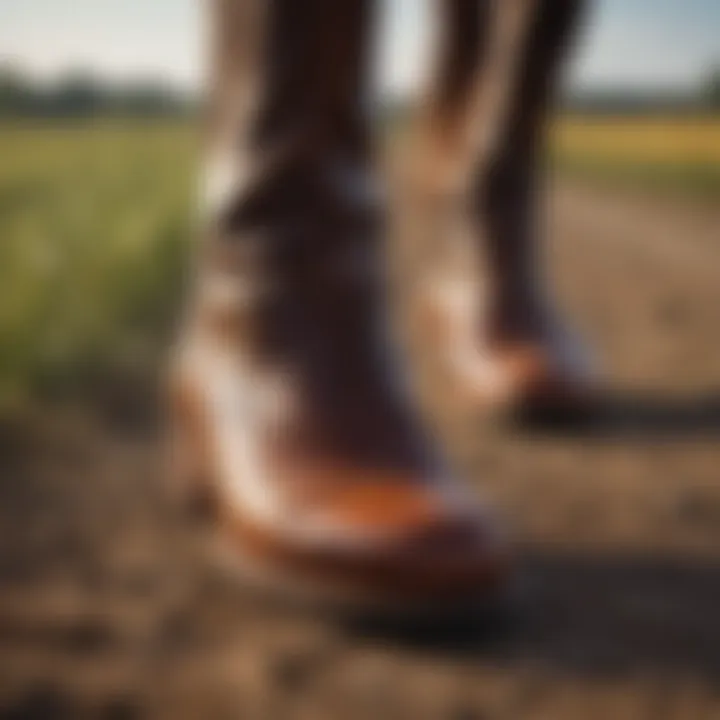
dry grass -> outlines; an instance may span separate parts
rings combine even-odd
[[[558,121],[553,129],[553,153],[561,168],[590,178],[608,180],[614,183],[629,183],[646,187],[661,187],[693,193],[716,196],[720,191],[720,119],[708,117],[668,118],[640,118],[565,118]]]

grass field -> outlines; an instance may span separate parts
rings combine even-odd
[[[92,379],[93,374],[115,371],[120,365],[136,364],[155,351],[175,305],[190,225],[194,153],[192,132],[187,127],[160,125],[125,126],[109,123],[88,126],[4,128],[0,136],[0,289],[0,397],[5,404],[33,391],[72,387]]]
[[[142,366],[165,342],[170,319],[177,308],[187,244],[191,234],[193,171],[196,155],[193,129],[186,124],[106,122],[69,125],[4,126],[0,139],[0,404],[17,401],[36,391],[71,387],[131,366]],[[720,120],[562,120],[554,130],[554,148],[561,167],[583,176],[720,196]]]

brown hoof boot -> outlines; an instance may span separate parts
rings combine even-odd
[[[279,282],[266,293],[240,293],[242,278],[211,270],[202,281],[196,316],[179,348],[174,373],[174,412],[184,433],[177,438],[176,456],[196,498],[202,496],[217,509],[217,528],[235,565],[252,585],[277,589],[297,598],[343,605],[351,609],[382,611],[444,610],[496,596],[505,584],[509,569],[508,548],[494,525],[463,488],[449,478],[417,424],[415,413],[401,386],[391,352],[380,329],[382,294],[375,282],[328,273],[321,268],[306,268],[306,277],[294,270],[292,282]]]
[[[601,379],[582,343],[555,321],[538,325],[543,330],[514,333],[478,331],[479,319],[476,288],[466,282],[450,280],[432,286],[418,301],[416,335],[423,354],[433,357],[440,383],[456,406],[471,414],[485,411],[524,420],[538,421],[558,419],[571,421],[591,418],[601,396],[602,390]]]
[[[483,407],[494,403],[512,419],[528,425],[543,425],[584,423],[592,419],[601,392],[598,378],[591,370],[589,365],[578,357],[577,361],[559,351],[548,350],[542,343],[528,344],[517,343],[500,346],[488,351],[486,360],[493,369],[489,370],[491,380],[490,387],[479,382],[474,398],[478,406]]]

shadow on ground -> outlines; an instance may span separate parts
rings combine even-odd
[[[505,666],[539,665],[576,674],[608,677],[631,676],[648,672],[666,672],[696,675],[717,681],[720,676],[720,565],[646,556],[569,553],[559,550],[526,552],[521,565],[521,586],[507,613],[493,614],[489,622],[450,630],[389,632],[375,637],[413,651],[438,657],[460,659],[475,658]]]
[[[605,396],[593,404],[592,408],[583,413],[541,412],[530,414],[520,413],[516,420],[526,428],[540,433],[559,434],[570,438],[574,436],[591,439],[664,439],[713,438],[720,435],[720,394],[704,395],[698,398],[667,398],[651,393],[624,393]]]

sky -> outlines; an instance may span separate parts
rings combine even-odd
[[[202,12],[203,0],[0,0],[0,62],[9,61],[42,78],[51,78],[70,69],[85,67],[104,78],[121,79],[151,76],[166,79],[179,86],[194,89],[201,84],[204,52]],[[574,87],[683,88],[696,84],[712,66],[720,66],[720,0],[593,0],[569,73],[569,81]],[[427,45],[432,19],[432,0],[384,0],[382,29],[379,34],[378,75],[381,88],[395,92],[413,91],[422,81],[428,60]]]

